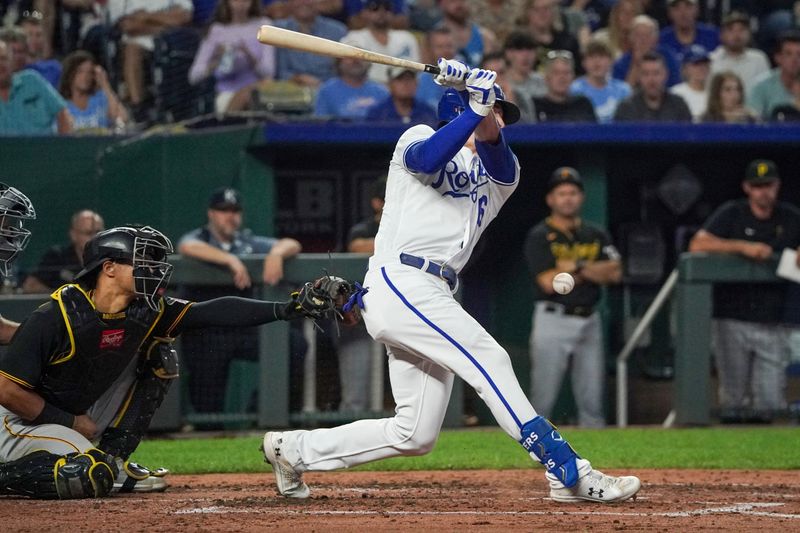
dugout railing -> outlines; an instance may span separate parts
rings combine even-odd
[[[387,411],[384,406],[385,355],[382,346],[376,343],[373,350],[374,364],[370,377],[373,394],[369,410],[364,412],[343,412],[321,409],[316,400],[316,360],[314,356],[318,330],[311,321],[306,321],[304,328],[310,349],[303,356],[304,374],[301,382],[290,382],[290,324],[284,321],[278,321],[259,327],[259,359],[230,373],[228,382],[220,385],[228,388],[227,395],[241,398],[236,412],[194,413],[188,404],[181,380],[187,379],[185,375],[173,386],[151,424],[151,429],[173,431],[191,425],[239,429],[250,427],[282,427],[333,424],[369,417],[391,416],[391,408]],[[367,254],[301,254],[284,262],[284,281],[274,287],[261,283],[264,256],[256,254],[241,256],[254,284],[255,297],[270,301],[285,301],[291,290],[328,272],[352,280],[362,281],[367,268]],[[171,281],[169,294],[179,295],[181,285],[220,287],[232,285],[228,269],[177,256],[169,260],[175,267]],[[46,294],[1,294],[0,309],[5,318],[22,321],[48,298]],[[445,422],[447,426],[460,425],[463,408],[461,380],[456,380]],[[289,400],[291,386],[303,388],[302,408],[291,411]],[[256,396],[255,411],[247,409],[248,397],[254,389]],[[179,338],[178,350],[182,358],[192,357],[181,349]]]
[[[711,424],[713,399],[717,392],[712,390],[711,367],[711,324],[713,308],[713,289],[716,284],[751,282],[756,283],[771,283],[786,282],[774,274],[779,260],[776,256],[767,261],[759,263],[734,255],[699,253],[683,253],[674,272],[669,276],[617,358],[617,422],[620,427],[627,427],[627,413],[629,398],[627,388],[627,361],[639,339],[644,333],[661,308],[671,296],[673,300],[675,359],[673,409],[664,425],[702,426]]]

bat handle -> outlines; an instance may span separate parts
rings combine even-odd
[[[429,73],[433,75],[437,75],[441,72],[438,66],[431,65],[429,64],[425,64],[424,67],[424,72]],[[466,79],[468,72],[465,72],[463,78],[464,79]]]

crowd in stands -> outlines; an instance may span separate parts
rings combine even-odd
[[[305,118],[435,123],[435,108],[442,91],[428,74],[261,45],[255,38],[259,26],[268,24],[350,44],[392,56],[434,64],[439,56],[495,70],[508,98],[520,106],[524,122],[678,121],[748,123],[798,120],[800,109],[800,1],[604,0],[10,0],[0,4],[0,135],[29,135],[77,132],[128,132],[157,123],[190,119],[205,113],[282,112]]]

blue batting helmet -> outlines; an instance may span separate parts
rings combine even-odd
[[[440,122],[449,122],[461,114],[464,110],[465,106],[464,102],[458,92],[454,89],[448,87],[443,94],[439,102],[437,115]]]
[[[444,93],[441,98],[438,105],[438,117],[440,124],[448,122],[460,115],[465,110],[465,105],[459,93],[452,88],[448,88]],[[503,119],[506,125],[515,124],[520,118],[520,109],[514,104],[506,100],[505,94],[499,85],[494,84],[494,88],[497,104],[499,104],[503,111]]]

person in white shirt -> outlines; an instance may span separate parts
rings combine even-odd
[[[420,62],[420,53],[418,41],[410,31],[391,29],[390,24],[392,20],[392,0],[368,0],[365,7],[361,13],[367,25],[364,29],[350,31],[342,38],[341,42],[364,49],[398,58],[411,60],[416,62]],[[381,83],[386,83],[388,66],[374,63],[370,67],[368,74],[369,79]]]
[[[762,74],[770,70],[770,64],[768,58],[764,52],[758,49],[747,47],[751,40],[750,20],[748,16],[739,12],[732,12],[723,19],[720,37],[721,45],[710,54],[711,60],[711,75],[721,72],[728,71],[735,72],[744,83],[746,94],[752,89],[755,80]]]
[[[154,37],[166,30],[187,25],[191,22],[193,7],[191,0],[109,0],[108,5],[110,23],[118,26],[122,33],[123,51],[123,75],[130,103],[135,107],[141,105],[145,98],[144,89],[144,64],[145,54],[154,51]]]
[[[683,62],[683,77],[685,81],[671,88],[670,92],[682,97],[686,101],[692,115],[693,122],[700,122],[707,109],[708,97],[708,84],[710,69],[710,58],[707,50],[700,45],[693,45],[685,55]]]

